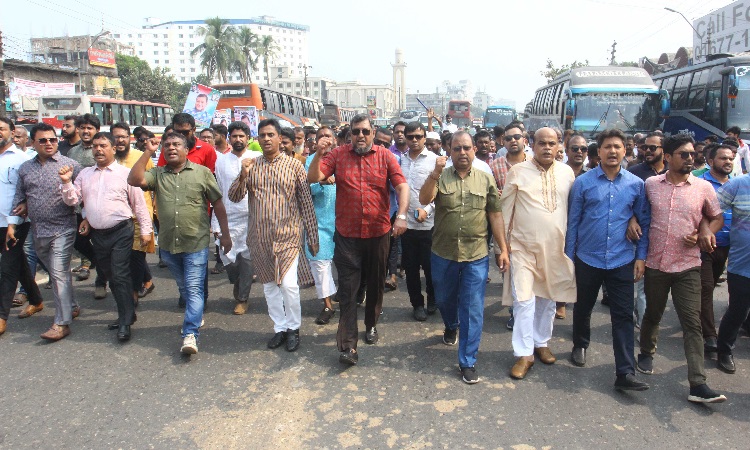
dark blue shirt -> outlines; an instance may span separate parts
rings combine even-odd
[[[719,247],[725,247],[730,245],[730,229],[732,218],[732,212],[731,208],[727,209],[722,208],[723,212],[724,224],[720,230],[715,234],[716,238],[716,245]],[[717,192],[722,186],[722,184],[712,176],[709,170],[702,174],[700,178],[702,178],[709,182]]]
[[[717,193],[722,210],[732,209],[734,222],[731,228],[731,243],[729,254],[727,271],[750,279],[750,175],[746,174],[730,179]]]
[[[629,263],[635,259],[646,260],[648,246],[648,235],[651,218],[650,205],[646,198],[645,183],[637,176],[625,170],[620,170],[614,180],[610,181],[599,166],[576,178],[569,196],[568,225],[565,246],[565,254],[572,259],[576,256],[587,265],[602,269],[613,269]],[[626,235],[629,219],[635,215],[642,230],[642,237],[636,244],[628,240]]]
[[[645,180],[653,176],[662,174],[667,172],[666,163],[662,171],[657,173],[651,166],[644,162],[628,168],[628,171],[637,176],[645,182]]]

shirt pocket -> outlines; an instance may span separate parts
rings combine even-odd
[[[439,202],[450,210],[460,208],[461,204],[461,195],[458,191],[457,186],[453,185],[446,185],[440,184],[438,187],[438,192]]]
[[[476,209],[483,210],[486,208],[486,203],[487,191],[480,191],[476,189],[472,189],[474,190],[470,190],[470,194],[468,200],[469,205],[472,209]]]
[[[193,204],[197,205],[203,203],[204,193],[203,189],[199,185],[191,184],[184,189],[185,201],[189,204]]]

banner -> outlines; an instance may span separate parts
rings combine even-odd
[[[367,98],[367,107],[370,108],[377,106],[376,101],[376,97],[373,95],[368,95]]]
[[[189,114],[195,118],[196,123],[196,127],[201,128],[210,127],[216,107],[221,96],[219,91],[197,83],[193,83],[186,101],[183,112]]]
[[[232,111],[231,107],[226,109],[216,110],[216,111],[213,117],[213,124],[220,124],[228,127],[228,126],[232,121]]]
[[[234,116],[236,121],[241,121],[246,123],[250,127],[251,133],[251,137],[257,137],[258,133],[258,114],[255,106],[236,106],[234,109]]]
[[[88,51],[89,64],[95,66],[99,66],[109,68],[116,68],[116,64],[115,53],[109,50],[103,50],[91,48]]]
[[[9,86],[11,96],[17,96],[19,99],[21,96],[36,97],[52,95],[68,95],[75,94],[75,83],[46,83],[22,79],[14,77],[12,86]]]

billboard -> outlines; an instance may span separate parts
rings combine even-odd
[[[695,63],[706,61],[706,54],[727,53],[737,53],[750,51],[750,28],[747,24],[750,20],[750,1],[737,1],[716,10],[709,14],[694,20],[693,26],[698,33],[693,32],[693,58]]]
[[[116,64],[115,53],[111,51],[107,50],[103,50],[91,48],[88,51],[89,64],[95,66],[99,66],[109,68],[116,68]]]
[[[196,123],[196,127],[201,128],[210,126],[219,100],[222,94],[219,91],[197,83],[193,83],[189,93],[184,107],[183,112],[189,114],[194,117]]]

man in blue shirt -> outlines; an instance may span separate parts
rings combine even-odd
[[[745,174],[732,179],[719,189],[717,194],[722,210],[730,209],[732,213],[732,223],[730,233],[731,246],[729,252],[729,264],[727,268],[727,279],[729,291],[729,306],[721,321],[718,334],[718,368],[728,373],[734,373],[736,369],[732,355],[732,351],[740,328],[750,312],[750,175]]]
[[[645,184],[640,178],[621,168],[621,163],[625,155],[625,136],[620,130],[611,129],[603,132],[597,138],[600,165],[577,178],[570,193],[565,254],[574,261],[577,287],[577,302],[574,309],[573,326],[573,338],[574,346],[571,358],[574,365],[582,367],[586,362],[586,353],[590,340],[590,318],[600,287],[604,284],[609,295],[616,374],[615,389],[645,391],[649,386],[635,378],[634,343],[634,282],[643,277],[648,246],[648,236],[650,221],[650,208],[646,199]],[[637,218],[643,234],[636,244],[626,238],[628,222],[633,215]]]
[[[714,317],[713,298],[714,289],[723,271],[728,257],[730,241],[729,237],[732,214],[731,209],[723,209],[724,225],[716,234],[716,246],[711,253],[701,251],[701,312],[700,317],[704,343],[704,352],[717,352],[717,334]],[[711,144],[706,145],[708,169],[699,176],[710,183],[717,192],[729,179],[734,167],[734,159],[733,148],[727,145]]]

